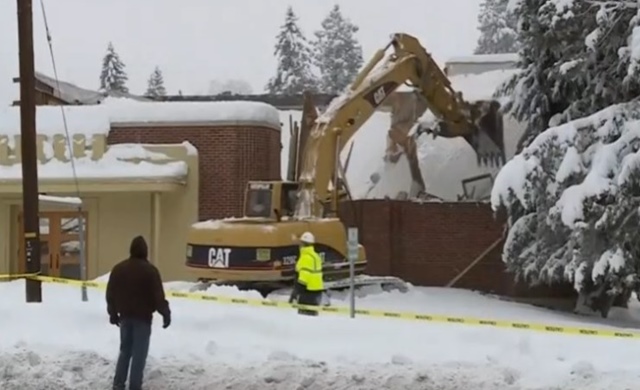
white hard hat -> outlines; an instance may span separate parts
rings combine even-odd
[[[310,244],[314,244],[315,243],[315,239],[314,235],[310,232],[304,232],[300,237],[300,241],[304,243]]]

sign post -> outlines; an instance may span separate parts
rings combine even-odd
[[[350,317],[355,319],[355,263],[358,258],[359,249],[358,234],[358,228],[348,228],[348,240],[347,244],[348,250],[348,254],[350,277]]]
[[[78,209],[79,214],[78,218],[79,226],[78,232],[79,238],[79,242],[81,270],[81,277],[83,282],[87,282],[87,264],[85,242],[86,244],[85,235],[85,219],[81,208]],[[86,284],[83,284],[81,289],[82,299],[83,303],[88,301],[87,287]]]

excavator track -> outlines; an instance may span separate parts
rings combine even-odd
[[[288,295],[291,290],[290,284],[286,283],[261,284],[251,283],[240,283],[231,281],[211,280],[200,280],[190,288],[189,292],[200,292],[208,290],[212,286],[234,286],[241,290],[253,290],[258,292],[265,298],[271,295]],[[384,291],[391,291],[396,290],[403,293],[408,291],[409,285],[399,278],[390,276],[379,276],[357,275],[354,279],[354,285],[357,290],[367,287],[378,286]],[[351,284],[350,279],[337,279],[339,280],[325,282],[325,300],[331,297],[331,291],[343,291],[349,289]]]

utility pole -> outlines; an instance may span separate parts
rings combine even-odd
[[[34,59],[33,28],[33,19],[32,0],[17,0],[19,59],[20,105],[22,172],[24,242],[26,266],[26,273],[39,273],[41,266],[41,252],[40,248],[38,182],[36,140],[35,70]],[[26,302],[42,302],[42,292],[41,281],[26,279]]]

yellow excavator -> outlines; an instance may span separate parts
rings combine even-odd
[[[426,103],[426,107],[439,119],[437,125],[429,128],[419,128],[413,135],[390,134],[414,161],[416,157],[415,138],[424,133],[445,137],[463,137],[477,153],[479,164],[504,162],[504,151],[502,117],[499,112],[500,105],[494,101],[465,102],[460,93],[454,91],[448,78],[415,37],[397,32],[385,48],[378,50],[345,93],[332,101],[323,113],[317,115],[315,109],[303,117],[302,126],[308,128],[296,181],[253,181],[246,184],[244,217],[198,222],[191,227],[188,237],[186,266],[199,281],[208,283],[231,284],[260,291],[265,295],[276,289],[289,287],[294,277],[294,267],[298,253],[298,237],[305,231],[311,231],[316,239],[316,249],[324,260],[324,273],[327,289],[348,287],[349,263],[347,259],[347,241],[346,228],[336,215],[341,196],[344,192],[344,174],[340,162],[340,153],[344,146],[390,95],[402,85],[410,86]],[[355,264],[358,286],[374,284],[403,284],[399,279],[390,277],[372,278],[363,275],[367,262],[365,249],[360,245],[358,259]]]

